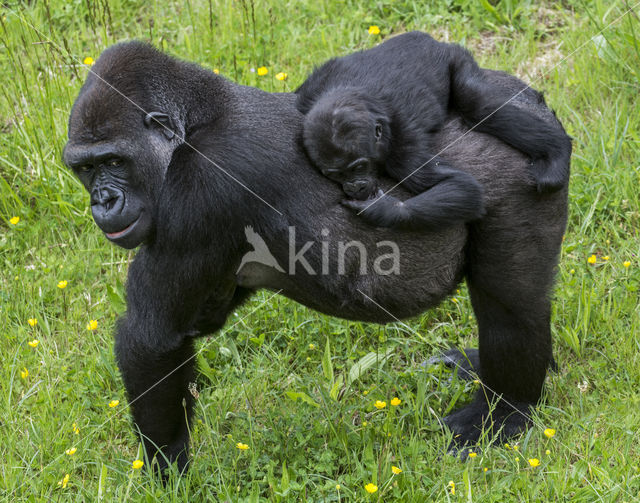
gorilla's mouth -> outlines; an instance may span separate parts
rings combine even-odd
[[[111,233],[105,233],[106,236],[110,239],[116,239],[121,237],[129,233],[134,227],[139,220],[141,218],[139,217],[123,229],[119,231]]]

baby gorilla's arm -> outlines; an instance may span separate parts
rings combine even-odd
[[[380,227],[387,227],[408,230],[426,230],[474,220],[481,218],[484,213],[482,188],[477,180],[472,176],[464,172],[442,167],[436,172],[440,179],[429,189],[403,202],[393,196],[379,192],[376,198],[364,201],[354,200],[343,200],[344,205],[357,211],[369,224]]]

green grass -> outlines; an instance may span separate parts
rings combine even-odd
[[[0,10],[0,351],[0,497],[4,501],[479,501],[640,501],[640,190],[640,7],[608,26],[635,3],[567,0],[561,2],[448,0],[421,5],[406,1],[353,2],[303,1],[286,4],[244,0],[147,2],[128,0],[16,2]],[[413,29],[429,30],[439,38],[466,44],[484,66],[513,72],[540,88],[574,139],[569,221],[554,293],[553,336],[560,372],[548,377],[547,399],[537,412],[536,425],[507,447],[486,448],[466,463],[444,453],[450,436],[439,428],[438,418],[468,398],[476,385],[462,382],[442,368],[423,368],[420,363],[443,347],[475,345],[476,326],[464,286],[457,297],[409,324],[384,327],[329,318],[263,291],[231,318],[225,330],[202,342],[196,421],[192,428],[193,466],[186,476],[172,475],[166,487],[131,467],[139,448],[129,422],[123,387],[112,353],[112,333],[116,316],[123,311],[123,284],[131,254],[109,245],[93,225],[83,189],[60,163],[69,110],[87,72],[80,62],[115,42],[138,37],[245,84],[271,91],[293,90],[324,58],[375,45],[383,36]],[[379,360],[349,386],[342,386],[353,364],[374,351]],[[379,491],[369,497],[363,487],[373,481]],[[380,37],[366,33],[372,23],[381,27]],[[558,431],[550,440],[542,434],[546,426]],[[253,70],[264,65],[270,72],[261,78]],[[374,408],[376,399],[388,402],[384,410]],[[274,79],[281,70],[289,75],[284,82]],[[529,467],[530,457],[542,461],[539,467]],[[395,395],[403,402],[395,408],[389,403]],[[67,488],[57,485],[69,473]],[[392,476],[392,464],[404,471]],[[86,329],[95,318],[98,330]]]

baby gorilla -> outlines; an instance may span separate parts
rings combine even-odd
[[[512,100],[514,96],[508,91],[491,84],[468,51],[457,45],[441,43],[424,33],[413,32],[392,38],[372,49],[331,60],[315,70],[298,90],[297,108],[304,114],[303,142],[310,159],[325,176],[341,184],[346,195],[351,197],[343,203],[356,210],[372,225],[417,230],[441,227],[448,224],[478,219],[483,215],[482,188],[474,177],[448,165],[446,161],[435,155],[431,137],[442,125],[450,109],[476,129],[493,135],[532,157],[533,173],[539,192],[550,192],[560,189],[568,183],[571,142],[559,123],[544,120]],[[378,190],[378,176],[385,173],[417,196],[403,202]]]
[[[355,210],[363,211],[362,215],[371,225],[412,230],[435,228],[458,222],[466,222],[480,218],[483,214],[482,191],[480,184],[474,177],[462,171],[450,168],[445,161],[430,154],[426,148],[410,151],[408,143],[396,146],[393,141],[399,139],[398,131],[393,131],[390,119],[392,113],[390,104],[382,98],[374,99],[353,88],[338,88],[321,97],[305,118],[303,135],[305,147],[314,165],[328,178],[341,184],[346,195],[352,199],[343,200],[343,204]],[[403,202],[388,194],[383,195],[378,186],[378,175],[385,172],[417,195]],[[411,166],[416,169],[425,162],[429,163],[404,181],[399,166]]]

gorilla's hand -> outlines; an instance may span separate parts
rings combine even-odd
[[[409,216],[403,202],[392,196],[384,194],[379,188],[374,197],[366,200],[357,200],[349,199],[341,201],[343,205],[357,212],[359,216],[372,225],[380,227],[393,227],[399,225]]]

